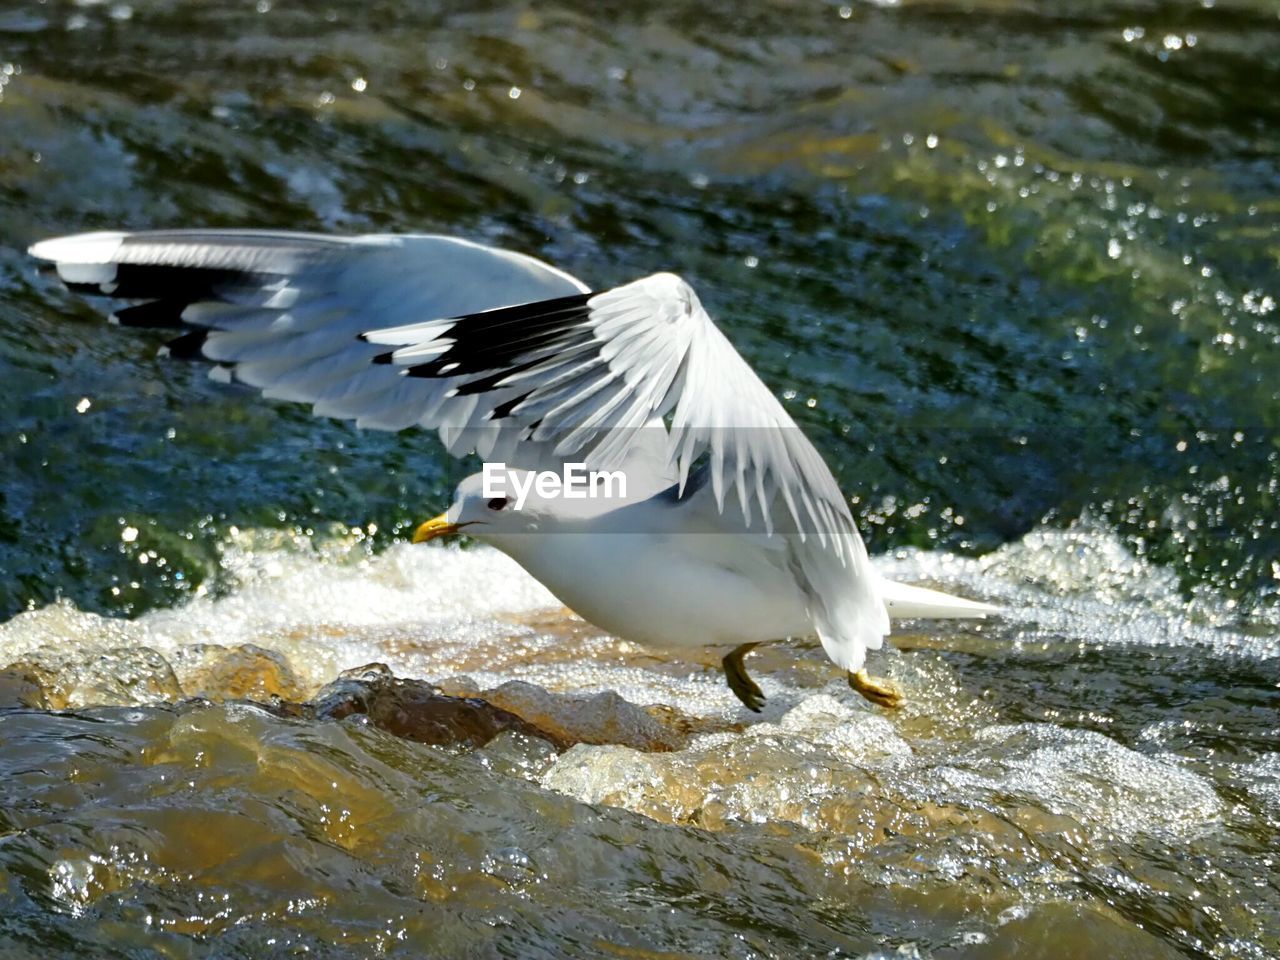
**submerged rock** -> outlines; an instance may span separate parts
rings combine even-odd
[[[23,664],[15,664],[0,671],[0,709],[18,707],[41,709],[48,709],[49,705],[39,678],[35,671]]]
[[[479,747],[508,731],[545,740],[563,750],[564,742],[554,733],[542,729],[516,714],[478,698],[447,696],[433,685],[419,680],[396,678],[384,664],[372,664],[347,671],[320,692],[314,700],[300,708],[301,715],[321,719],[340,720],[353,715],[365,715],[373,726],[399,737],[420,743],[440,745],[464,744]]]
[[[445,681],[441,688],[457,696],[476,697],[517,714],[554,735],[557,740],[566,744],[615,744],[643,751],[663,751],[676,749],[684,744],[685,736],[655,719],[652,713],[626,700],[616,692],[608,691],[588,695],[558,694],[524,681],[509,681],[494,689],[480,691],[470,678],[461,677]],[[666,713],[675,714],[669,707]]]
[[[303,686],[291,666],[280,653],[251,644],[244,644],[227,647],[209,644],[193,644],[178,648],[170,660],[186,695],[213,700],[248,699],[265,701],[275,697],[287,700],[302,700],[305,695]]]
[[[293,670],[281,655],[249,644],[227,647],[210,644],[182,645],[166,655],[148,645],[104,646],[89,643],[46,650],[36,650],[0,669],[22,683],[35,686],[39,692],[33,703],[48,709],[77,709],[102,706],[137,706],[179,701],[191,697],[217,701],[242,699],[269,700],[274,697],[301,700],[305,694]]]
[[[259,703],[278,716],[313,720],[339,720],[355,715],[364,715],[372,726],[401,738],[431,745],[481,747],[505,731],[546,742],[559,752],[579,738],[565,737],[563,725],[544,726],[478,697],[448,695],[426,681],[395,677],[383,663],[349,669],[307,701],[299,677],[281,654],[250,644],[231,646],[192,644],[179,647],[167,657],[147,646],[75,649],[32,653],[29,658],[0,666],[0,708],[75,710],[100,707],[246,701]],[[613,699],[647,719],[645,714],[614,695]]]
[[[31,659],[10,664],[5,670],[37,684],[45,709],[77,709],[89,706],[127,706],[177,701],[183,697],[183,691],[168,660],[150,647],[117,647],[90,651],[82,660],[63,653],[36,654]]]
[[[542,785],[586,802],[623,807],[664,822],[693,824],[718,830],[733,822],[754,823],[785,821],[816,829],[858,831],[871,822],[867,809],[881,802],[883,793],[870,769],[912,752],[886,718],[842,703],[820,693],[788,712],[778,723],[758,723],[739,731],[708,734],[694,739],[685,749],[667,753],[646,753],[618,744],[578,744],[561,757],[541,776]]]

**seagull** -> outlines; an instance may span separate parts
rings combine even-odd
[[[266,398],[311,403],[313,413],[380,430],[433,429],[453,456],[480,455],[486,469],[461,481],[449,510],[416,528],[414,543],[462,531],[507,553],[578,615],[610,634],[658,649],[730,647],[721,664],[730,689],[748,709],[759,713],[766,697],[743,665],[746,654],[762,643],[815,636],[854,690],[885,708],[902,704],[900,688],[866,671],[866,652],[881,648],[893,617],[986,617],[993,606],[881,578],[870,561],[846,499],[820,454],[705,311],[691,286],[673,273],[658,273],[602,292],[534,257],[443,235],[325,235],[250,229],[87,233],[40,241],[28,249],[71,290],[121,301],[111,319],[122,327],[177,329],[164,350],[170,357],[210,361],[212,376],[258,388]]]

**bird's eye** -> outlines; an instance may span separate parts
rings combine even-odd
[[[495,498],[488,501],[487,505],[490,510],[499,511],[503,510],[508,505],[508,498]]]

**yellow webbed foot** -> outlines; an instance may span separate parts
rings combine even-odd
[[[888,679],[871,676],[864,670],[848,673],[848,681],[851,688],[873,703],[889,709],[898,709],[904,701],[904,695],[898,686]]]

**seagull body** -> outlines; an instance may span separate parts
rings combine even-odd
[[[464,492],[454,523],[452,507],[445,520],[506,552],[580,616],[606,631],[647,646],[668,649],[760,643],[787,637],[813,635],[805,596],[787,566],[787,545],[780,536],[746,533],[718,511],[708,488],[672,503],[647,499],[584,519],[565,520],[556,516],[557,501],[527,503],[525,513],[536,512],[538,530],[511,532],[501,524],[514,516],[465,520],[474,513]]]
[[[573,276],[531,257],[444,236],[331,236],[261,231],[172,231],[85,234],[44,241],[29,249],[74,290],[132,302],[113,315],[121,326],[182,328],[166,349],[175,357],[211,361],[215,375],[259,388],[266,397],[311,403],[315,414],[354,420],[357,426],[393,430],[417,426],[437,430],[448,451],[533,474],[572,465],[624,474],[627,489],[603,498],[567,499],[539,491],[519,503],[488,490],[481,473],[462,481],[449,511],[419,527],[415,541],[464,530],[506,552],[583,618],[620,637],[660,648],[734,646],[723,662],[731,689],[755,711],[764,696],[746,674],[741,659],[757,643],[814,634],[854,687],[876,702],[894,705],[898,695],[862,670],[867,651],[880,648],[893,616],[986,616],[994,607],[883,580],[871,564],[847,503],[821,456],[708,316],[688,283],[664,272],[595,294]]]

